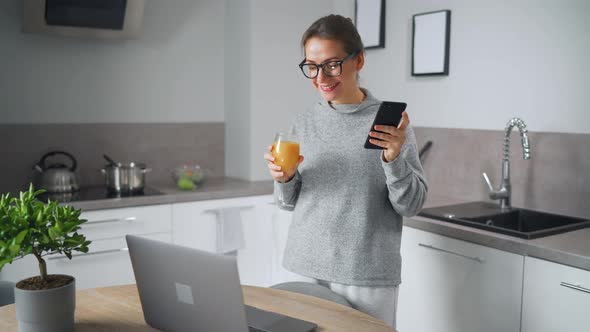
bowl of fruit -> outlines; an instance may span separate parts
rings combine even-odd
[[[205,173],[203,169],[198,165],[184,165],[175,168],[172,173],[172,176],[177,187],[182,190],[193,190],[197,188],[201,184],[202,184],[205,178]]]

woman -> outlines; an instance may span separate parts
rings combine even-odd
[[[314,22],[303,35],[302,42],[305,58],[300,65],[302,71],[322,97],[311,109],[297,117],[291,130],[298,138],[302,150],[298,168],[292,171],[284,171],[272,162],[271,147],[265,156],[271,176],[275,179],[275,194],[281,207],[294,207],[293,219],[289,232],[283,262],[285,268],[325,286],[345,297],[355,308],[368,313],[394,326],[401,263],[400,246],[403,216],[416,215],[426,198],[427,186],[418,156],[414,134],[409,124],[409,116],[404,112],[399,127],[377,126],[371,129],[371,142],[383,150],[366,150],[363,146],[381,102],[359,85],[358,75],[364,64],[364,51],[361,39],[351,20],[338,15],[329,15]]]

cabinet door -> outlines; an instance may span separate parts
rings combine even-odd
[[[135,234],[158,240],[170,242],[171,238],[170,230],[171,226],[171,205],[156,205],[141,207],[100,210],[83,212],[82,217],[88,220],[81,228],[80,233],[85,235],[92,242],[89,247],[89,252],[85,254],[74,251],[72,261],[61,255],[45,256],[48,274],[67,274],[75,277],[77,289],[91,288],[134,283],[135,281],[125,239],[125,234]],[[1,280],[17,281],[39,274],[38,264],[35,258],[30,255],[4,267],[1,274]]]
[[[51,274],[63,274],[70,275],[76,278],[76,288],[81,289],[112,286],[135,283],[135,280],[124,236],[111,239],[95,240],[90,244],[88,254],[74,253],[71,260],[61,255],[46,256],[47,272]],[[37,260],[30,255],[22,259],[14,262],[10,265],[5,266],[2,272],[2,280],[9,280],[15,282],[30,277],[39,275]],[[140,235],[156,240],[170,242],[170,233],[158,233],[160,234]]]
[[[590,330],[590,271],[583,270],[529,257],[525,257],[523,303],[522,332],[535,332],[556,331],[581,332]]]
[[[510,332],[519,331],[520,325],[523,261],[521,256],[411,228],[404,226],[402,238],[402,282],[400,286],[397,316],[397,326],[400,331],[428,332],[432,331],[445,332],[494,332],[503,331]]]
[[[87,219],[87,222],[82,225],[80,232],[85,235],[88,240],[92,240],[109,239],[115,237],[123,236],[127,234],[140,234],[171,233],[171,205],[168,204],[101,210],[83,212],[81,218]]]
[[[228,202],[221,200],[212,200],[208,201],[202,201],[172,204],[172,241],[176,244],[214,253],[217,253],[217,228],[216,224],[217,220],[215,209],[223,208]]]
[[[241,283],[250,285],[263,286],[268,286],[270,281],[272,228],[272,212],[274,207],[270,204],[273,200],[271,195],[245,197],[217,200],[212,200],[174,204],[172,213],[173,217],[173,243],[218,254],[236,255]],[[241,226],[241,235],[243,239],[243,244],[236,252],[224,252],[219,242],[222,237],[219,233],[222,228],[220,214],[223,209],[238,209]]]
[[[250,201],[255,207],[248,209],[242,211],[243,220],[244,242],[244,247],[237,252],[237,260],[241,283],[247,285],[251,285],[263,287],[267,287],[271,285],[272,252],[272,219],[274,207],[272,196],[264,196]]]
[[[117,285],[132,284],[136,283],[126,242],[124,236],[119,238],[94,241],[90,246],[90,251],[85,254],[75,255],[71,261],[62,256],[52,257],[47,258],[47,266],[49,273],[60,273],[74,276],[76,279],[76,288],[81,289],[112,286]],[[171,237],[170,233],[157,233],[159,234],[139,235],[140,236],[160,241],[171,242]]]

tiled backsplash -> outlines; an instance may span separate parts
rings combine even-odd
[[[49,124],[27,125],[0,125],[0,137],[3,143],[0,147],[0,193],[25,188],[33,178],[32,168],[44,153],[53,150],[65,150],[77,157],[79,182],[82,186],[103,184],[103,177],[99,170],[105,165],[103,152],[122,162],[134,161],[146,163],[153,171],[146,176],[146,184],[172,184],[170,172],[173,167],[186,163],[197,163],[211,171],[210,176],[224,176],[224,123],[189,123],[185,124]],[[514,130],[511,137],[510,154],[511,165],[512,203],[516,206],[590,218],[590,134],[545,133],[529,132],[532,155],[531,160],[523,160],[519,132]],[[487,188],[480,173],[487,172],[495,186],[499,186],[504,132],[502,131],[414,127],[420,149],[428,139],[434,143],[422,158],[430,189],[430,194],[448,196],[466,200],[488,200]]]
[[[172,184],[171,171],[173,167],[187,163],[196,163],[211,171],[210,176],[224,176],[224,123],[141,124],[68,124],[0,125],[0,137],[3,144],[0,145],[0,193],[26,188],[34,176],[33,167],[45,153],[54,150],[64,150],[74,155],[78,162],[77,176],[81,186],[105,184],[100,170],[106,163],[102,156],[106,154],[120,162],[143,162],[153,171],[146,175],[146,185],[155,184]]]
[[[590,218],[590,134],[546,133],[529,131],[529,139],[532,151],[530,160],[523,160],[520,136],[516,127],[511,134],[510,157],[512,192],[512,205],[516,206]],[[486,172],[496,188],[500,184],[504,131],[455,129],[415,127],[419,149],[429,140],[433,141],[431,149],[423,155],[423,164],[430,187],[428,192],[433,195],[446,195],[467,200],[489,200],[485,183],[481,172]]]

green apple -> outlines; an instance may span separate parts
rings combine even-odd
[[[178,178],[177,185],[180,189],[185,190],[190,190],[194,189],[195,185],[192,179],[189,177],[185,175],[184,175]]]

